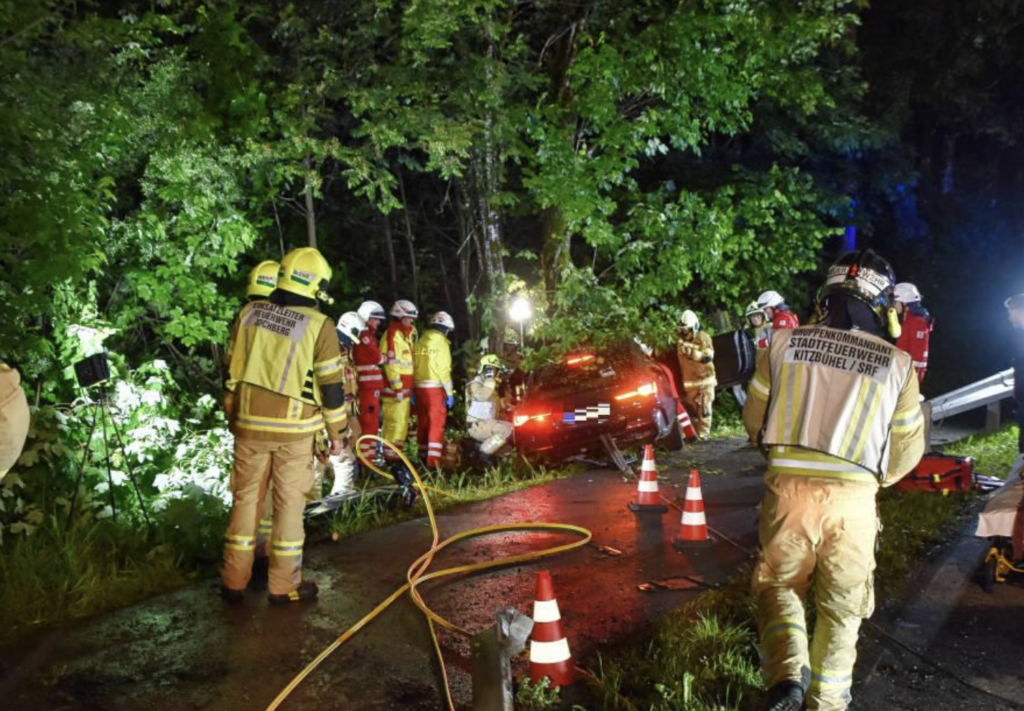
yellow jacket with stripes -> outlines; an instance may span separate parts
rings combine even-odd
[[[343,387],[344,365],[334,325],[328,317],[311,307],[278,305],[267,301],[256,301],[243,307],[233,326],[231,341],[226,358],[228,366],[225,405],[231,430],[237,437],[275,441],[294,441],[308,437],[325,428],[332,439],[339,439],[347,428],[347,417]]]
[[[867,333],[820,326],[809,326],[775,333],[769,349],[760,353],[744,410],[744,422],[752,440],[768,450],[769,473],[830,478],[886,487],[902,478],[917,464],[924,450],[924,417],[920,407],[918,385],[909,356],[891,344]]]
[[[428,329],[417,342],[414,349],[414,387],[419,388],[443,388],[447,396],[454,394],[453,384],[451,374],[451,362],[450,342],[444,334],[434,329]]]
[[[682,388],[709,387],[715,387],[717,383],[715,368],[713,361],[714,351],[712,340],[709,334],[703,331],[696,331],[690,339],[680,338],[677,344],[677,355],[683,382]]]

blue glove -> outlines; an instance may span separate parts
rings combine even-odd
[[[417,405],[416,404],[416,400],[415,393],[411,392],[409,396],[410,404],[413,406]]]
[[[450,409],[454,406],[455,400],[455,396],[453,395],[448,395],[446,399],[446,406],[449,410]]]

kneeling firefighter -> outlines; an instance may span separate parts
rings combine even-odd
[[[324,257],[314,248],[299,248],[289,253],[282,261],[277,287],[268,300],[249,303],[242,309],[233,326],[227,387],[232,393],[230,422],[235,438],[235,459],[231,477],[233,503],[225,539],[222,595],[228,602],[240,602],[252,569],[260,511],[259,502],[272,481],[274,505],[269,572],[269,599],[274,604],[316,598],[318,590],[314,582],[302,580],[303,516],[306,495],[313,483],[314,436],[325,427],[330,439],[330,454],[340,454],[348,431],[343,383],[343,363],[333,321],[317,309],[317,300],[327,298],[324,292],[332,273]]]
[[[713,360],[714,350],[710,335],[701,330],[697,315],[692,310],[686,310],[680,319],[679,338],[677,345],[677,353],[683,384],[682,400],[695,428],[698,438],[705,440],[709,438],[712,424],[712,410],[717,382]]]
[[[481,460],[486,464],[492,463],[492,456],[499,451],[512,435],[513,427],[512,423],[499,418],[502,407],[498,389],[503,366],[500,358],[493,354],[486,354],[481,358],[478,368],[478,375],[468,383],[466,389],[467,427],[468,435],[480,443]]]
[[[809,711],[843,711],[849,704],[860,621],[872,615],[875,541],[879,527],[875,497],[880,486],[890,486],[915,467],[924,451],[924,418],[918,403],[918,382],[910,356],[885,340],[895,281],[891,265],[871,250],[845,254],[830,270],[818,298],[822,324],[774,332],[768,351],[760,352],[743,414],[749,437],[767,453],[766,492],[761,506],[758,561],[751,584],[757,605],[763,675],[769,691],[768,708],[774,711],[798,711],[805,704]],[[803,598],[813,589],[817,615],[813,635],[808,635]]]

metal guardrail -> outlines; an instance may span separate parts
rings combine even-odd
[[[937,422],[952,416],[975,409],[988,406],[1014,396],[1014,369],[1008,369],[981,380],[927,401],[931,411],[931,422]]]

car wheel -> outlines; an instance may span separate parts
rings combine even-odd
[[[674,419],[669,431],[662,441],[665,447],[670,451],[674,452],[679,451],[683,448],[684,442],[684,438],[679,423]]]

